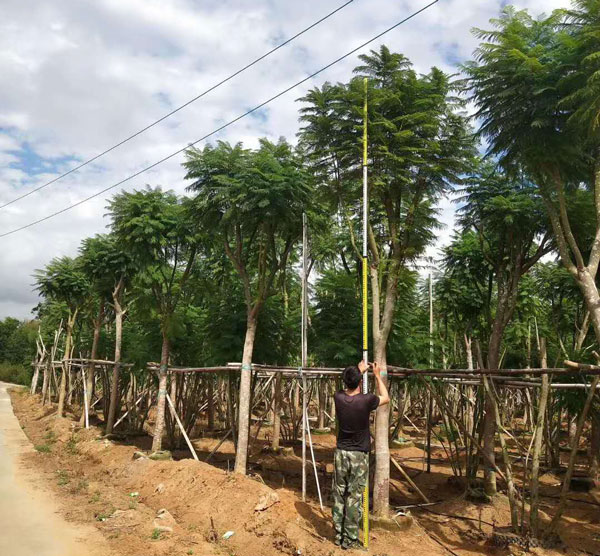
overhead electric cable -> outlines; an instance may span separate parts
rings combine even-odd
[[[73,204],[32,222],[4,233],[0,234],[0,238],[8,236],[58,216],[123,184],[183,152],[190,147],[212,136],[258,110],[302,84],[330,68],[401,25],[423,12],[440,1],[434,0],[422,8],[416,11],[380,33],[306,77],[283,90],[249,110],[217,128],[191,143],[151,164],[121,180]]]
[[[0,210],[41,190],[51,185],[86,166],[130,141],[203,97],[247,70],[307,32],[334,15],[355,1],[349,0],[348,1],[283,42],[230,75],[207,89],[198,95],[159,118],[143,128],[89,159],[88,159],[64,173],[41,185],[5,203],[0,205]]]

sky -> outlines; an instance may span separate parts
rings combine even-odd
[[[185,102],[343,4],[346,0],[219,0],[46,0],[34,6],[21,0],[3,0],[0,27],[0,205],[44,183],[125,138]],[[91,165],[16,203],[0,209],[0,234],[69,206],[181,148],[303,78],[427,4],[426,0],[355,0],[341,11],[238,77]],[[106,231],[106,199],[117,191],[143,188],[147,184],[183,193],[186,186],[180,155],[108,193],[35,226],[0,239],[0,317],[30,318],[39,298],[33,287],[33,270],[44,267],[54,256],[75,255],[82,238]],[[440,0],[437,4],[363,50],[376,49],[382,44],[409,57],[418,72],[427,72],[433,65],[454,73],[458,64],[470,58],[477,42],[470,31],[472,27],[485,27],[507,2],[503,0]],[[326,81],[347,81],[356,62],[359,52],[212,138],[255,146],[260,136],[275,140],[282,136],[293,142],[298,129],[298,100],[307,90]],[[433,257],[452,235],[455,206],[450,198],[440,202],[440,215],[445,227],[427,254]],[[514,5],[537,15],[568,5],[568,0],[515,0]]]

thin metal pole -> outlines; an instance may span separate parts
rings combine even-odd
[[[306,433],[307,411],[307,397],[306,395],[307,383],[305,375],[301,371],[302,379],[302,450],[302,500],[306,502]]]
[[[308,419],[308,413],[304,413],[304,418],[306,421],[306,430],[307,430],[312,462],[313,466],[316,484],[319,499],[320,507],[322,511],[324,510],[323,505],[321,492],[316,463],[314,453],[309,420]]]
[[[368,250],[368,186],[367,151],[368,137],[367,132],[368,110],[367,98],[368,94],[368,80],[364,78],[363,134],[363,195],[362,250],[362,316],[363,338],[363,362],[368,363]],[[367,479],[363,495],[363,546],[368,549],[369,542],[369,473],[367,473]],[[363,393],[368,393],[368,369],[363,376]]]
[[[307,229],[306,214],[302,214],[302,280],[301,303],[301,368],[300,372],[302,379],[302,477],[302,500],[306,502],[306,423],[308,419],[307,402],[307,383],[306,378],[302,370],[307,364],[307,284]]]
[[[431,440],[432,428],[433,398],[430,392],[428,394],[427,425],[427,473],[431,473]],[[430,358],[430,368],[433,368],[434,355],[433,336],[433,309],[432,286],[432,274],[430,270],[429,275],[429,282],[428,286],[429,292],[429,336]]]

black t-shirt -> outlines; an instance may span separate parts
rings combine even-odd
[[[379,404],[379,397],[373,394],[358,394],[351,397],[343,391],[335,393],[334,398],[336,410],[336,414],[339,424],[337,442],[337,448],[343,450],[352,451],[369,452],[370,444],[369,416],[371,412],[377,408]]]

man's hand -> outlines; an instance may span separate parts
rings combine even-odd
[[[362,360],[357,365],[360,372],[364,374],[364,372],[368,370],[369,365]]]
[[[387,405],[390,401],[389,394],[386,386],[381,378],[381,370],[379,366],[378,362],[374,362],[372,365],[374,375],[377,385],[379,397],[379,406]]]
[[[381,370],[380,369],[378,362],[374,362],[373,364],[372,362],[373,375],[374,373],[375,377],[380,377]]]

